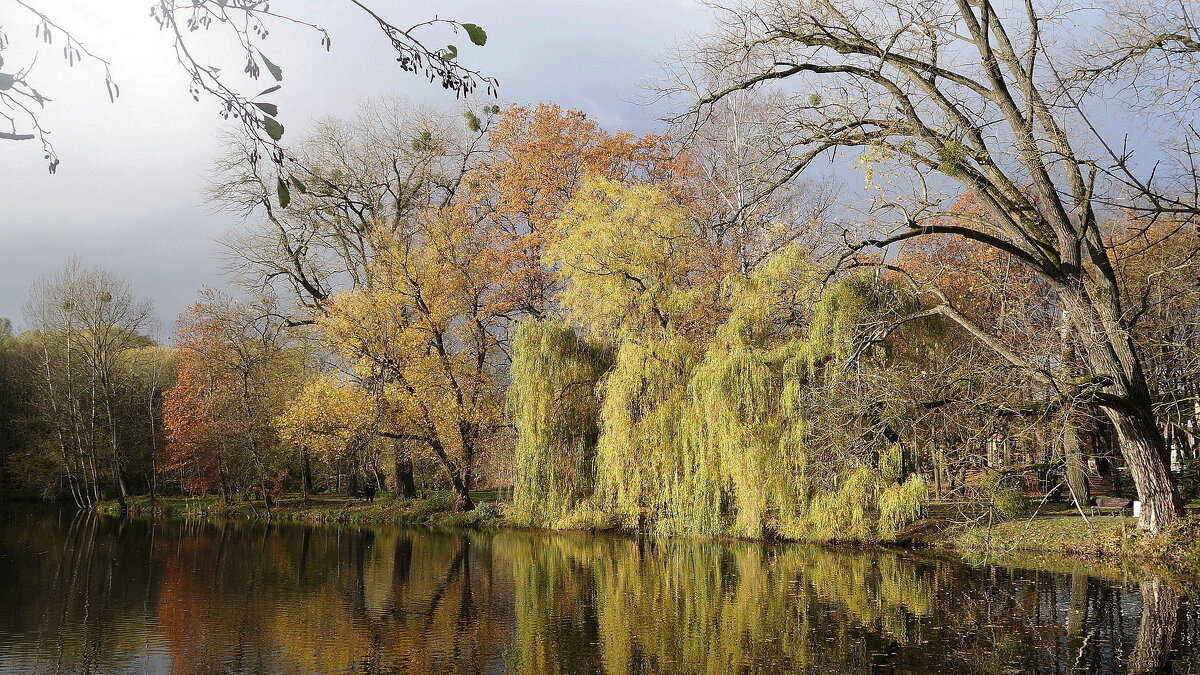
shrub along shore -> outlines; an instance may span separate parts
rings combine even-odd
[[[136,497],[129,500],[129,516],[162,516],[176,518],[246,519],[312,523],[342,523],[358,525],[384,525],[388,524],[457,527],[503,526],[502,506],[496,502],[497,493],[493,491],[479,491],[470,493],[477,506],[471,511],[457,511],[453,509],[453,499],[449,492],[434,492],[423,498],[408,500],[395,498],[389,492],[379,492],[373,500],[338,494],[330,495],[311,495],[306,499],[297,494],[288,494],[276,499],[269,512],[262,501],[233,500],[226,505],[218,496],[178,496],[162,497],[152,500],[148,497]],[[102,503],[99,512],[113,516],[120,516],[120,504],[114,500]]]
[[[1051,566],[1071,563],[1112,570],[1134,564],[1169,564],[1174,571],[1200,577],[1200,527],[1194,519],[1186,518],[1170,530],[1153,537],[1144,534],[1133,518],[1113,515],[1083,516],[1065,504],[1048,504],[1031,515],[1010,518],[990,511],[937,511],[899,532],[894,539],[873,542],[826,540],[809,542],[823,545],[878,546],[893,550],[923,549],[929,552],[944,551],[977,563],[1019,560],[1022,566]],[[217,496],[134,498],[129,502],[129,516],[210,519],[247,519],[305,523],[338,523],[354,525],[406,525],[443,528],[501,528],[524,527],[507,516],[511,506],[499,500],[497,491],[478,491],[471,494],[477,508],[465,512],[453,510],[454,498],[449,492],[434,492],[420,499],[404,500],[382,491],[372,500],[342,495],[311,495],[305,500],[298,494],[286,494],[275,501],[269,513],[261,501],[233,501],[227,505]],[[575,523],[552,530],[622,531],[608,520]],[[105,502],[98,511],[115,517],[121,513],[118,502]]]

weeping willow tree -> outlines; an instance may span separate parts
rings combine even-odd
[[[905,477],[900,452],[888,438],[872,438],[868,426],[846,413],[848,364],[887,356],[863,353],[864,330],[900,308],[905,299],[893,283],[870,276],[851,276],[823,289],[812,263],[797,248],[784,249],[749,277],[709,275],[694,263],[714,258],[704,239],[688,227],[686,210],[661,207],[662,192],[606,182],[589,186],[567,210],[549,260],[565,279],[568,322],[525,323],[515,339],[511,405],[519,430],[516,515],[530,524],[563,527],[614,525],[669,534],[700,534],[830,540],[886,540],[919,515],[928,496],[921,476]],[[719,295],[724,310],[709,332],[695,332],[696,315],[711,311],[701,300]],[[569,325],[614,348],[597,351]]]
[[[599,343],[581,339],[569,325],[560,321],[522,321],[514,331],[511,376],[521,384],[510,388],[510,411],[514,424],[519,431],[515,452],[517,469],[512,516],[516,521],[535,526],[561,526],[592,492],[596,444],[599,434],[599,399],[595,390],[599,380],[612,364],[612,351]]]

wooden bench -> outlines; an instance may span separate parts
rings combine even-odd
[[[1091,511],[1092,515],[1101,515],[1106,513],[1110,513],[1116,515],[1122,515],[1127,510],[1131,510],[1132,506],[1133,500],[1125,498],[1105,497],[1097,497],[1094,501]]]

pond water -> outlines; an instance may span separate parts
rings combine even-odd
[[[436,675],[464,673],[585,674],[877,673],[1052,673],[1197,672],[1200,668],[1200,621],[1188,597],[1160,579],[1113,579],[930,559],[920,556],[796,546],[512,531],[452,533],[408,529],[134,520],[123,520],[69,512],[16,510],[0,512],[0,673],[394,673]]]

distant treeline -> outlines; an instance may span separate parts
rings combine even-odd
[[[1118,317],[1085,315],[1059,279],[965,229],[1001,225],[988,196],[962,188],[921,234],[881,245],[885,253],[845,252],[852,233],[829,186],[786,181],[764,196],[756,190],[773,151],[768,101],[747,97],[741,106],[720,107],[687,139],[606,132],[585,115],[548,104],[467,113],[462,121],[391,101],[372,103],[351,119],[325,121],[295,151],[297,177],[287,209],[278,207],[276,177],[233,146],[222,160],[213,200],[246,215],[250,226],[227,239],[234,294],[208,290],[179,318],[170,347],[146,339],[149,309],[112,275],[75,263],[33,287],[23,332],[2,340],[3,467],[14,490],[87,506],[136,494],[209,493],[271,505],[282,493],[375,486],[407,499],[432,489],[451,491],[456,509],[472,509],[471,489],[514,485],[511,519],[547,527],[639,527],[661,532],[832,539],[885,539],[919,516],[930,498],[982,499],[1005,511],[1017,511],[1027,489],[1050,491],[1085,504],[1091,486],[1130,475],[1140,492],[1178,501],[1177,469],[1195,458],[1199,331],[1195,228],[1114,211],[1094,224],[1122,302]],[[1137,371],[1098,370],[1098,350],[1121,348],[1136,356]],[[864,156],[873,182],[896,157],[880,149]],[[1117,390],[1136,374],[1150,401]]]

